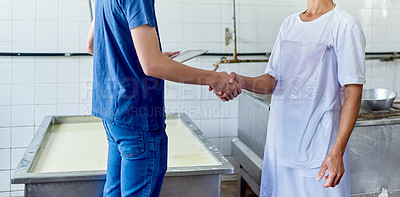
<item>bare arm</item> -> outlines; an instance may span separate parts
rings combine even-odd
[[[332,149],[334,151],[341,155],[343,155],[345,151],[347,144],[353,129],[357,120],[361,104],[362,95],[362,91],[363,85],[345,85],[345,97],[344,104],[342,109],[340,125],[338,135],[336,139],[335,143]]]
[[[93,19],[90,27],[87,39],[87,52],[92,55],[93,55],[93,50],[94,34],[94,19]]]
[[[268,74],[266,74],[256,77],[247,77],[239,75],[233,72],[229,74],[229,83],[232,83],[231,84],[235,82],[238,84],[240,89],[245,89],[254,92],[262,94],[272,94],[272,93],[274,89],[274,84],[275,78]],[[223,101],[227,101],[231,100],[228,96],[221,91],[219,91],[215,90],[214,93]],[[210,86],[209,91],[211,91],[214,89]]]
[[[228,75],[225,73],[217,73],[213,71],[209,71],[190,67],[175,61],[162,54],[159,45],[158,36],[155,28],[148,25],[144,25],[132,29],[131,34],[140,63],[146,75],[181,83],[203,85],[208,85],[217,90],[227,93],[232,100],[240,91],[236,84],[228,84]]]
[[[272,94],[274,86],[274,82],[275,78],[268,74],[266,74],[256,77],[247,77],[238,75],[243,79],[243,88],[250,91],[262,94]]]
[[[318,181],[322,179],[324,175],[326,170],[328,170],[329,174],[326,178],[326,182],[321,186],[326,187],[335,187],[340,181],[345,171],[344,169],[343,158],[344,153],[351,134],[354,128],[357,119],[361,104],[362,92],[363,85],[350,84],[345,86],[345,97],[344,104],[342,109],[339,130],[334,144],[330,152],[322,164],[321,169],[318,176]]]

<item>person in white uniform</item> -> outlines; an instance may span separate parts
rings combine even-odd
[[[348,141],[357,119],[361,102],[363,84],[365,83],[365,39],[362,27],[353,17],[334,4],[333,0],[308,0],[306,11],[289,16],[284,20],[274,47],[264,75],[257,77],[246,77],[231,72],[230,82],[236,81],[240,83],[244,89],[263,94],[272,94],[271,107],[269,118],[263,166],[260,196],[270,197],[337,197],[350,196],[350,175]],[[225,101],[230,100],[221,92],[214,92]]]

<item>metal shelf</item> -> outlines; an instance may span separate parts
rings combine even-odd
[[[77,56],[91,56],[90,54],[86,53],[27,53],[9,52],[0,52],[0,56],[62,56],[66,57]]]
[[[0,52],[0,56],[56,56],[61,57],[82,56],[91,56],[90,54],[86,53],[28,53],[20,52],[22,53],[16,52]],[[400,59],[400,52],[368,52],[370,53],[366,53],[366,60],[372,60],[389,61],[393,61],[397,59]],[[256,53],[239,53],[236,55],[241,56],[263,56],[270,57],[270,53],[265,52],[265,53],[254,52]],[[202,55],[203,56],[232,56],[235,54],[231,53],[207,53]]]

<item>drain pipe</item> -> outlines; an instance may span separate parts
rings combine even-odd
[[[217,62],[213,65],[213,70],[216,71],[219,67],[220,64],[225,64],[242,63],[261,62],[268,62],[268,59],[255,59],[239,60],[237,56],[237,33],[236,14],[236,0],[234,0],[232,1],[233,5],[233,37],[234,47],[233,58],[232,60],[228,60],[226,57],[221,58],[221,60]],[[266,53],[265,55],[267,55]]]
[[[94,16],[93,11],[92,0],[88,0],[89,5],[89,9],[91,21],[93,20],[93,14]]]
[[[233,34],[234,50],[233,56],[233,60],[237,60],[238,59],[237,56],[237,33],[236,16],[236,0],[233,0],[233,27],[234,29]]]

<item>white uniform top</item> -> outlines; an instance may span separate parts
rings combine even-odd
[[[263,165],[260,197],[282,197],[291,196],[308,197],[313,196],[336,197],[350,196],[349,152],[346,150],[343,158],[346,171],[339,185],[334,188],[324,189],[316,179],[322,162],[334,144],[339,129],[344,93],[344,84],[365,84],[365,40],[361,25],[349,15],[336,6],[333,10],[310,22],[303,22],[300,18],[300,13],[289,16],[284,21],[265,72],[275,77],[275,88],[272,96]]]
[[[310,22],[305,22],[300,19],[300,12],[289,16],[284,20],[277,38],[267,67],[265,73],[275,77],[276,68],[279,64],[279,58],[280,44],[282,40],[309,42],[329,43],[333,43],[334,48],[337,55],[338,63],[338,77],[340,85],[343,86],[347,84],[365,84],[365,48],[366,42],[362,26],[353,17],[338,6],[334,7],[333,26],[331,28],[331,16],[333,12],[328,13]],[[332,34],[328,31],[332,28]],[[332,40],[327,40],[332,36]]]

